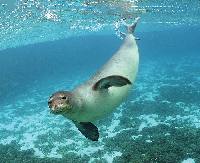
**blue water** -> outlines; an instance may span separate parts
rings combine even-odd
[[[141,21],[135,34],[141,39],[137,42],[139,47],[140,57],[139,70],[136,81],[127,100],[110,115],[96,123],[100,132],[100,141],[92,142],[84,137],[70,121],[63,117],[50,114],[47,102],[50,95],[54,92],[60,90],[69,90],[86,80],[100,68],[112,55],[118,49],[122,42],[116,35],[113,28],[107,26],[103,26],[95,32],[89,32],[84,29],[80,32],[74,31],[67,31],[68,35],[64,37],[66,30],[55,21],[46,22],[52,24],[41,31],[39,26],[44,27],[45,22],[35,25],[36,22],[29,19],[23,21],[24,32],[18,34],[4,29],[3,41],[1,39],[0,64],[0,162],[106,162],[157,163],[171,163],[180,162],[187,163],[200,162],[200,131],[200,57],[199,52],[200,34],[197,13],[199,13],[197,0],[193,2],[197,7],[186,19],[182,16],[182,12],[174,12],[180,14],[176,19],[177,23],[167,24],[166,19],[156,16],[165,14],[171,11],[163,4],[158,8],[163,10],[157,13],[158,7],[151,7],[152,11],[148,14],[141,14]],[[144,10],[145,1],[137,4]],[[112,21],[104,17],[104,24]],[[185,2],[178,8],[184,9]],[[160,19],[166,23],[159,24]],[[12,6],[6,11],[13,10]],[[51,7],[47,5],[43,4],[43,7]],[[44,37],[35,39],[39,35]],[[171,22],[176,21],[171,18]],[[29,24],[29,20],[34,24]],[[61,36],[57,36],[59,32]]]

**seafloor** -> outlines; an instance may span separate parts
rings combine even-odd
[[[136,82],[127,100],[111,115],[96,123],[100,131],[100,138],[99,142],[91,142],[81,135],[71,122],[62,117],[50,114],[47,105],[47,101],[50,94],[57,90],[70,89],[87,79],[92,74],[107,60],[120,44],[120,40],[114,36],[87,36],[67,39],[55,42],[51,42],[4,50],[0,52],[0,71],[1,75],[0,82],[0,101],[0,148],[0,162],[84,162],[149,163],[178,163],[188,159],[196,162],[200,162],[200,70],[200,61],[198,39],[200,35],[196,28],[188,29],[175,29],[171,31],[144,33],[138,33],[141,39],[138,43],[140,52],[140,68]]]

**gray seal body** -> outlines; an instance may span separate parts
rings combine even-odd
[[[138,71],[139,59],[139,54],[136,39],[133,34],[138,20],[137,18],[133,25],[127,26],[128,31],[126,35],[124,33],[125,38],[121,46],[117,51],[103,67],[92,77],[87,81],[75,88],[70,92],[66,91],[60,91],[53,94],[50,98],[48,103],[52,113],[56,114],[60,114],[69,119],[73,121],[78,128],[81,133],[86,137],[92,140],[98,140],[99,135],[98,132],[98,128],[92,123],[104,117],[110,113],[120,105],[127,96],[131,88],[131,86],[134,82]]]

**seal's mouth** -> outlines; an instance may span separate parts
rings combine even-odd
[[[50,113],[57,114],[59,114],[63,112],[63,106],[62,108],[61,104],[57,104],[51,100],[49,100],[48,103],[48,105],[50,109]]]
[[[58,114],[60,114],[64,111],[61,109],[52,109],[51,108],[50,113],[57,115]]]

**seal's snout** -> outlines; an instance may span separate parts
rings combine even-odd
[[[50,112],[56,114],[62,113],[64,111],[69,111],[71,107],[70,103],[70,99],[71,95],[69,92],[65,91],[61,91],[54,93],[49,99],[48,101],[48,105],[50,109]]]
[[[62,112],[64,104],[64,102],[63,102],[58,99],[54,99],[50,98],[48,102],[48,106],[49,106],[51,114],[52,113],[56,113],[54,114]]]

